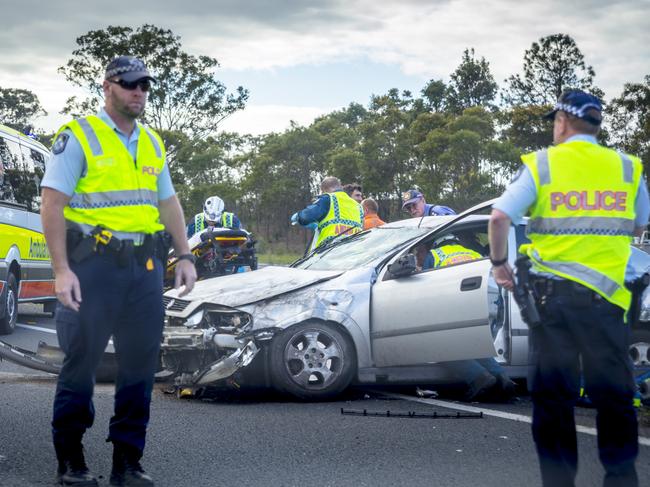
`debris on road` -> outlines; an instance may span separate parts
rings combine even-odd
[[[422,389],[418,387],[416,387],[416,392],[417,396],[427,398],[435,398],[439,395],[437,391]]]
[[[402,412],[391,412],[389,409],[384,412],[378,411],[369,411],[365,409],[361,410],[347,410],[341,407],[341,415],[367,416],[380,417],[416,418],[439,419],[445,418],[454,419],[479,419],[483,418],[483,412],[473,413],[463,413],[459,412],[455,413],[439,413],[435,411],[432,413],[419,413],[414,411]]]

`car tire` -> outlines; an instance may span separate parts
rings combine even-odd
[[[11,334],[14,330],[16,325],[18,312],[18,287],[17,280],[14,274],[11,271],[7,276],[7,280],[5,285],[7,289],[5,294],[4,303],[5,314],[0,320],[0,334]]]
[[[631,359],[635,368],[650,368],[650,330],[636,328],[631,331],[631,339],[629,349]]]
[[[290,327],[274,338],[270,346],[269,367],[272,384],[277,390],[303,400],[322,400],[331,398],[341,393],[352,381],[357,367],[355,347],[348,335],[333,325],[321,322],[307,322]]]

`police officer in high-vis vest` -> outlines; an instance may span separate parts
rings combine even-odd
[[[162,301],[162,281],[170,237],[175,250],[181,261],[176,268],[175,288],[185,285],[181,295],[191,292],[197,275],[187,244],[182,210],[171,183],[162,140],[155,131],[135,121],[144,111],[149,89],[154,80],[141,60],[130,56],[121,56],[108,63],[103,84],[105,107],[98,115],[81,118],[65,124],[57,134],[42,185],[42,223],[52,260],[58,304],[56,316],[57,336],[65,357],[59,377],[53,408],[52,433],[58,464],[58,482],[64,485],[97,485],[97,480],[87,469],[82,448],[82,436],[95,419],[92,398],[96,368],[112,335],[118,368],[113,416],[110,422],[107,441],[113,442],[113,462],[110,485],[154,485],[140,464],[144,447],[154,375],[156,369],[164,316]]]
[[[482,255],[475,251],[462,245],[456,236],[452,234],[448,234],[434,242],[433,247],[423,265],[423,270],[434,268],[444,267],[483,258]]]
[[[599,456],[605,470],[604,486],[637,486],[638,481],[634,463],[638,452],[637,420],[633,402],[635,388],[628,348],[630,330],[626,318],[631,296],[624,283],[632,236],[641,234],[648,222],[650,204],[639,158],[598,145],[596,138],[601,122],[601,102],[594,96],[579,90],[571,90],[562,94],[549,117],[554,120],[553,132],[554,146],[522,157],[524,164],[504,193],[494,204],[489,227],[490,255],[496,282],[509,290],[513,289],[513,274],[507,259],[507,239],[510,223],[519,221],[529,209],[528,236],[531,242],[518,250],[532,261],[532,282],[542,323],[530,328],[529,341],[532,362],[529,382],[533,403],[532,431],[540,462],[543,486],[573,486],[577,471],[577,442],[573,411],[579,395],[581,366],[587,393],[598,411],[597,421]]]
[[[299,224],[316,230],[310,248],[311,250],[326,244],[340,235],[350,235],[357,233],[363,229],[363,209],[359,203],[353,199],[343,190],[340,179],[330,176],[323,179],[321,186],[322,194],[318,196],[316,201],[299,212],[293,214],[291,218],[292,225]]]

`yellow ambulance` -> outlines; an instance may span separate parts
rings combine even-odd
[[[43,235],[39,212],[40,204],[40,185],[49,151],[43,144],[15,130],[0,124],[0,334],[10,334],[16,326],[18,311],[18,303],[29,302],[42,302],[45,306],[45,311],[53,311],[56,301],[54,290],[54,281],[48,249]]]

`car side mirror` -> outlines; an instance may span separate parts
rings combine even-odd
[[[396,278],[405,277],[411,275],[416,272],[416,259],[415,255],[411,254],[407,254],[400,257],[397,261],[393,263],[388,265],[388,271],[391,275],[391,276]]]

